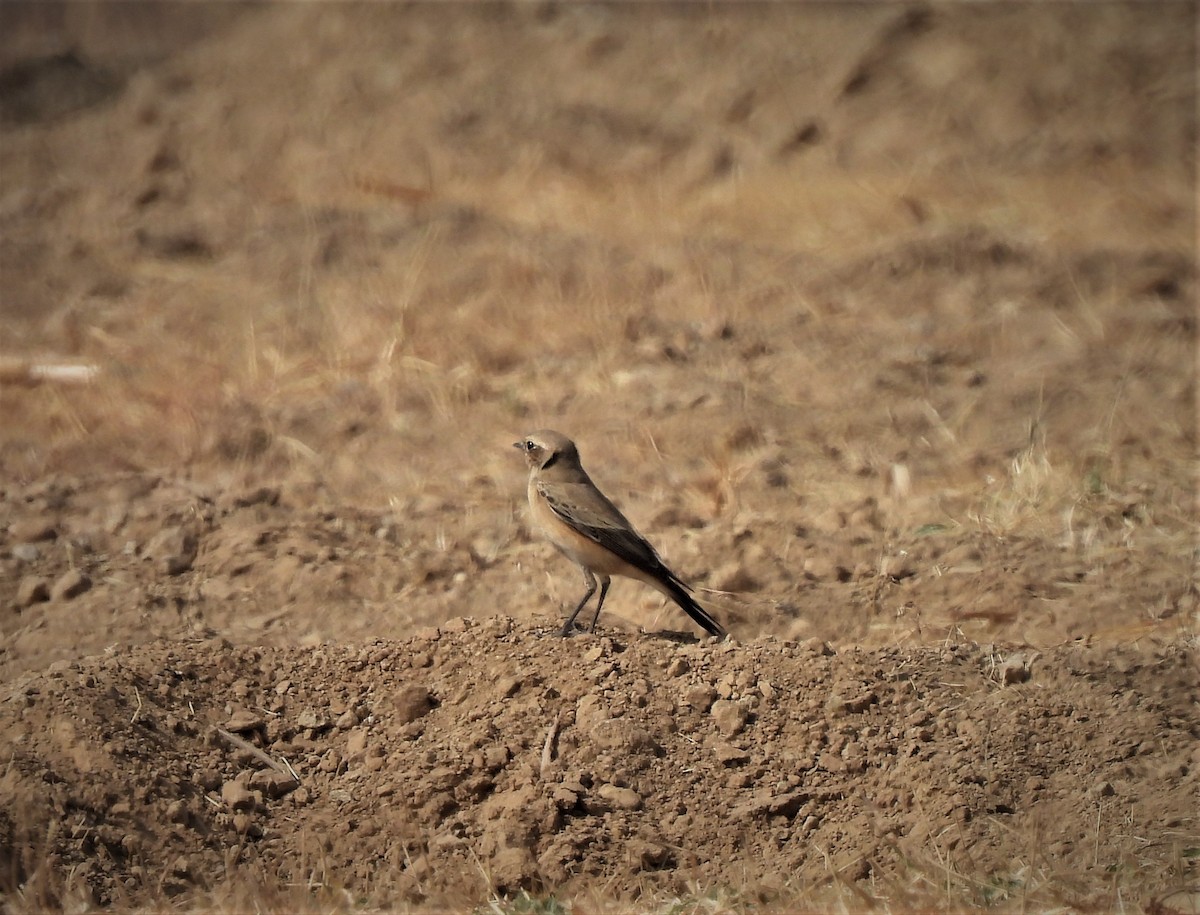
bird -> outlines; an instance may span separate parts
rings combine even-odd
[[[667,567],[657,552],[605,495],[596,486],[582,466],[576,443],[564,435],[551,430],[539,430],[526,435],[512,445],[523,452],[529,467],[528,496],[532,518],[553,545],[582,570],[586,592],[564,624],[560,634],[569,636],[575,631],[575,620],[599,587],[599,595],[591,627],[594,633],[613,574],[628,577],[652,586],[675,603],[710,636],[724,637],[726,631],[689,593],[688,586]]]

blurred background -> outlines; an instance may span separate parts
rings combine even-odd
[[[523,463],[508,445],[531,428],[554,427],[576,438],[592,475],[739,635],[818,636],[872,644],[965,638],[1046,644],[1072,638],[1174,638],[1195,631],[1195,5],[1186,3],[1012,4],[67,4],[5,1],[0,14],[0,571],[9,671],[118,640],[210,630],[261,643],[398,635],[456,615],[555,618],[577,597],[576,572],[525,530]],[[75,606],[104,614],[106,633],[82,634],[58,606],[18,590],[79,566],[91,575]],[[610,599],[613,621],[682,628],[658,597],[626,583]]]

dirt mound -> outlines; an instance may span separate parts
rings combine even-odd
[[[769,639],[738,646],[648,635],[559,638],[553,632],[497,619],[453,622],[400,641],[304,649],[237,648],[221,641],[160,644],[52,667],[11,684],[1,712],[10,760],[4,781],[5,841],[25,882],[45,867],[67,874],[99,904],[192,894],[221,883],[234,867],[271,884],[337,880],[389,902],[470,898],[525,889],[571,894],[599,883],[622,895],[748,884],[782,895],[833,880],[875,879],[901,890],[914,874],[945,883],[948,904],[990,904],[1012,897],[1090,908],[1116,904],[1103,888],[1116,870],[1137,894],[1160,890],[1188,840],[1185,825],[1198,800],[1194,656],[1175,648],[1099,652],[1082,646],[1005,657],[968,646],[867,652]],[[1073,872],[1077,884],[1055,885],[1059,868]]]

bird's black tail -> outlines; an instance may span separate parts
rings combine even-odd
[[[671,576],[665,583],[674,602],[710,635],[723,638],[726,634],[724,629],[691,595],[679,580]]]

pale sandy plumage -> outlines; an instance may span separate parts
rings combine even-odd
[[[575,619],[599,587],[600,591],[592,627],[594,631],[613,574],[641,580],[670,598],[710,635],[725,635],[722,627],[688,592],[687,586],[666,566],[651,545],[634,528],[621,512],[599,491],[582,466],[575,443],[560,433],[543,429],[525,436],[513,445],[524,452],[530,468],[528,495],[533,520],[555,547],[580,567],[588,590],[562,627],[564,636],[572,632]]]

